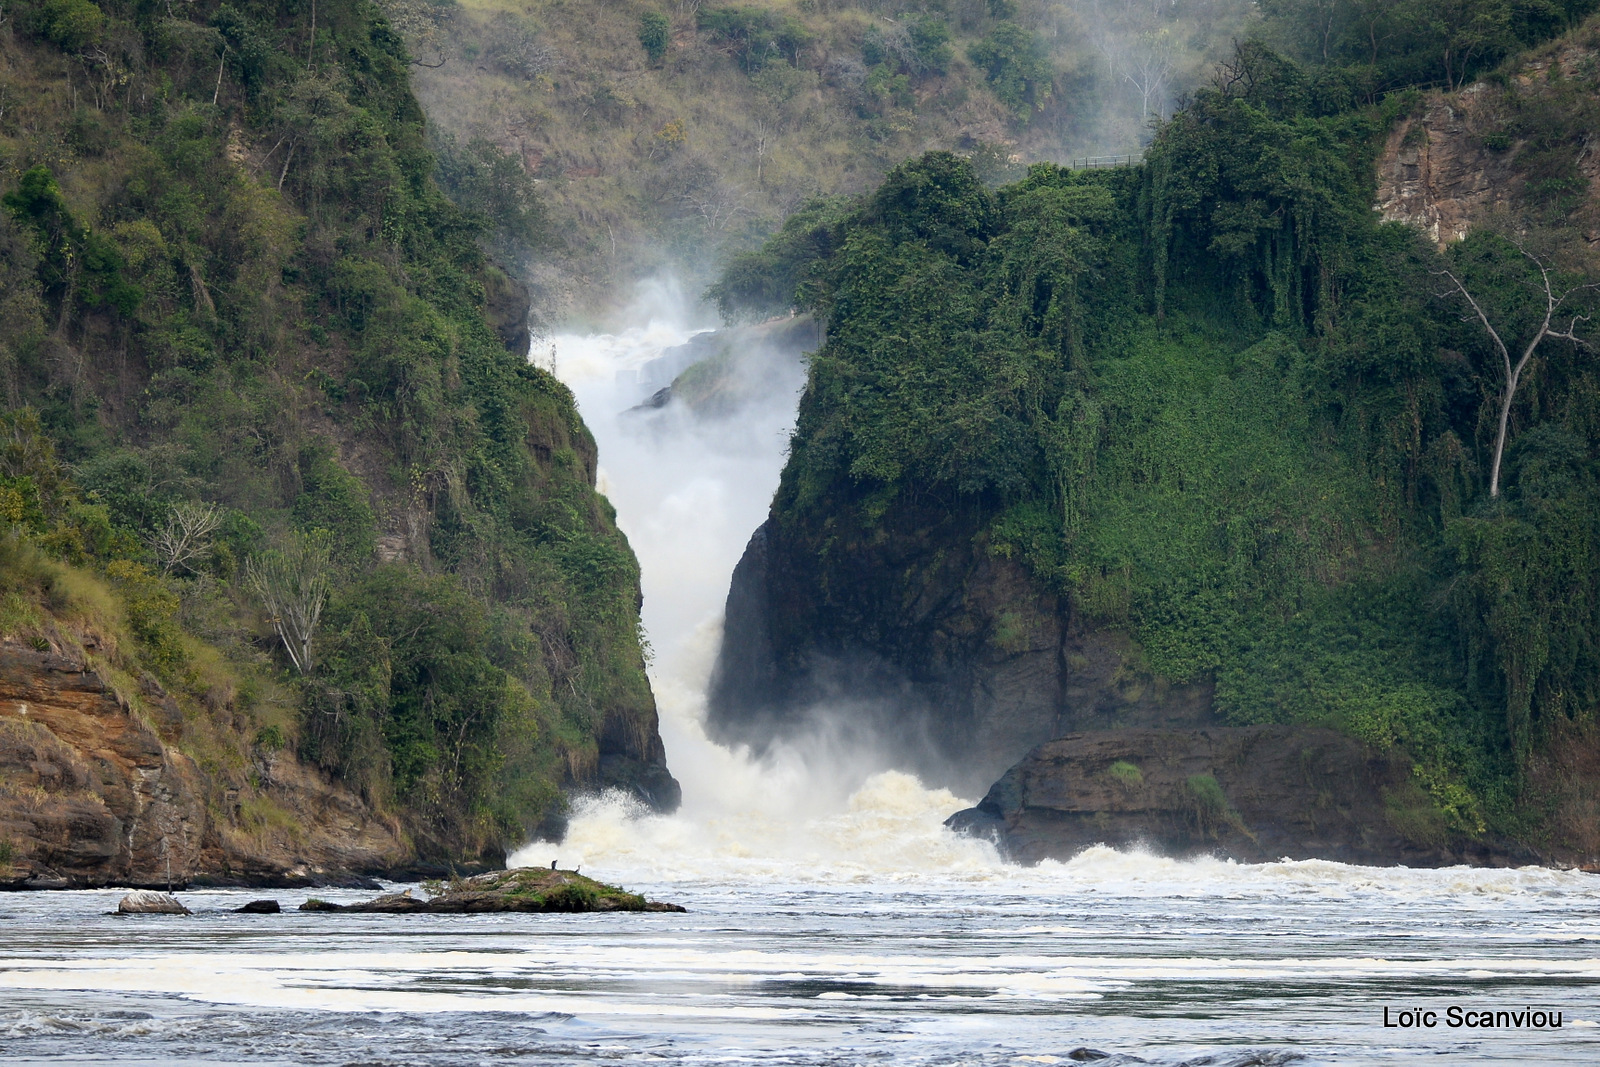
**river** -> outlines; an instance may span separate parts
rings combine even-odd
[[[1207,1064],[1600,1063],[1600,880],[1551,870],[1374,869],[1318,861],[1246,865],[1093,849],[1070,861],[1025,869],[1005,864],[986,843],[950,836],[941,820],[968,802],[819,736],[756,761],[708,743],[698,726],[729,573],[777,483],[801,372],[778,365],[762,398],[733,418],[697,420],[675,403],[659,411],[623,413],[641,398],[640,367],[692,333],[660,290],[624,335],[555,338],[557,373],[572,386],[601,447],[602,482],[643,565],[646,630],[670,765],[684,785],[684,807],[671,817],[645,814],[615,795],[581,802],[565,842],[528,844],[515,861],[560,864],[688,907],[687,914],[506,916],[240,915],[228,909],[269,894],[292,910],[307,892],[194,891],[182,894],[194,917],[112,916],[120,890],[0,895],[0,1063],[529,1064]],[[1466,1012],[1561,1012],[1559,1029],[1451,1027],[1450,1007]],[[1385,1013],[1434,1011],[1434,1027],[1385,1027]],[[354,891],[317,891],[331,901],[368,896]]]

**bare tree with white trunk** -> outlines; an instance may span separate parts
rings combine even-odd
[[[310,674],[313,666],[313,637],[329,592],[331,576],[331,537],[326,530],[316,530],[307,534],[291,536],[284,548],[269,550],[249,560],[246,566],[246,579],[260,597],[296,671],[304,676]]]
[[[1444,298],[1458,294],[1464,298],[1488,334],[1501,357],[1504,374],[1490,481],[1490,497],[1497,498],[1500,492],[1500,477],[1511,408],[1524,372],[1535,353],[1546,340],[1565,340],[1584,348],[1592,347],[1588,341],[1575,333],[1579,323],[1588,323],[1590,316],[1579,314],[1563,315],[1563,310],[1576,294],[1600,288],[1600,283],[1580,283],[1560,288],[1552,279],[1553,264],[1517,243],[1518,250],[1537,268],[1539,279],[1537,286],[1544,306],[1541,320],[1514,363],[1510,349],[1482,306],[1455,272],[1446,269],[1438,273],[1450,281],[1454,287],[1438,295]],[[1559,317],[1569,318],[1565,331],[1558,327]]]
[[[1147,121],[1153,112],[1160,119],[1165,119],[1169,87],[1175,70],[1176,47],[1167,28],[1159,28],[1145,31],[1127,42],[1117,61],[1119,73],[1141,95],[1142,119]]]

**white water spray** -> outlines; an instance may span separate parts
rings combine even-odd
[[[745,357],[761,376],[756,390],[734,412],[702,417],[678,400],[657,409],[636,409],[682,367],[654,362],[710,326],[695,321],[669,283],[644,286],[630,318],[640,324],[614,334],[557,336],[533,354],[575,391],[583,417],[600,445],[599,487],[617,508],[618,522],[642,564],[643,624],[654,652],[650,669],[670,768],[684,787],[683,807],[672,817],[655,816],[617,794],[579,801],[563,844],[534,843],[512,857],[512,863],[545,864],[553,857],[617,875],[675,879],[723,876],[849,880],[919,871],[978,872],[1000,864],[992,846],[951,835],[941,821],[970,802],[887,767],[873,755],[818,737],[775,748],[761,759],[711,743],[703,730],[707,684],[721,638],[722,614],[732,572],[752,532],[764,521],[784,460],[805,370],[798,359]]]

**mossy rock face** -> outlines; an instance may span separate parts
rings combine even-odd
[[[684,912],[681,906],[654,901],[570,871],[519,868],[484,874],[438,886],[438,891],[427,897],[414,896],[410,890],[381,896],[372,900],[345,906],[337,910],[399,914],[409,913],[556,912],[577,913],[615,911],[644,912]]]

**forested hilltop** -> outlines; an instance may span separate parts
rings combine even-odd
[[[135,747],[178,776],[209,823],[182,827],[185,843],[210,834],[288,855],[319,828],[282,782],[322,780],[352,793],[356,822],[393,825],[403,848],[387,861],[489,859],[562,818],[564,788],[618,783],[660,807],[675,806],[677,785],[666,772],[638,634],[638,566],[594,484],[596,451],[564,385],[527,363],[526,295],[480,248],[537,209],[529,199],[491,219],[453,205],[438,189],[402,41],[374,5],[358,0],[159,4],[133,0],[31,0],[4,7],[0,36],[0,630],[6,652],[0,866],[27,861],[43,871],[74,834],[53,807],[104,794],[119,820],[107,759],[44,703],[57,678],[110,694],[131,718]],[[177,825],[163,830],[158,855],[176,847]]]
[[[1022,180],[990,192],[967,161],[937,152],[897,167],[869,197],[808,205],[759,251],[735,260],[714,291],[730,314],[804,306],[827,322],[773,510],[736,576],[712,719],[724,736],[760,740],[798,727],[812,706],[841,692],[837,664],[880,685],[874,696],[895,737],[928,734],[927,766],[1016,759],[1034,743],[1075,730],[1280,724],[1332,728],[1410,766],[1409,784],[1384,788],[1389,824],[1413,844],[1514,840],[1546,857],[1594,863],[1600,852],[1600,326],[1595,325],[1598,174],[1586,148],[1600,88],[1600,30],[1592,22],[1536,52],[1487,70],[1457,98],[1373,92],[1360,56],[1304,45],[1300,63],[1258,41],[1246,42],[1157,134],[1141,167],[1094,173],[1036,164]],[[1434,240],[1374,212],[1379,154],[1400,183],[1448,141],[1455,153],[1462,197],[1464,240]],[[1219,825],[1231,809],[1208,773],[1176,786]],[[1139,769],[1120,761],[1104,773],[1112,799],[1137,791]],[[1473,6],[1503,28],[1510,7]]]
[[[628,297],[628,284],[643,272],[672,272],[696,292],[726,255],[755,246],[810,196],[863,195],[894,165],[933,148],[971,157],[981,178],[992,184],[1017,179],[1031,162],[1138,152],[1186,94],[1201,86],[1238,41],[1257,35],[1287,54],[1340,67],[1363,98],[1411,84],[1460,86],[1521,49],[1563,31],[1594,8],[1593,0],[1542,0],[1532,3],[1418,0],[1171,0],[1159,4],[1092,0],[523,0],[383,0],[421,64],[413,72],[453,194],[492,207],[495,176],[526,172],[538,179],[553,245],[534,262],[542,304],[556,311],[600,316]]]

